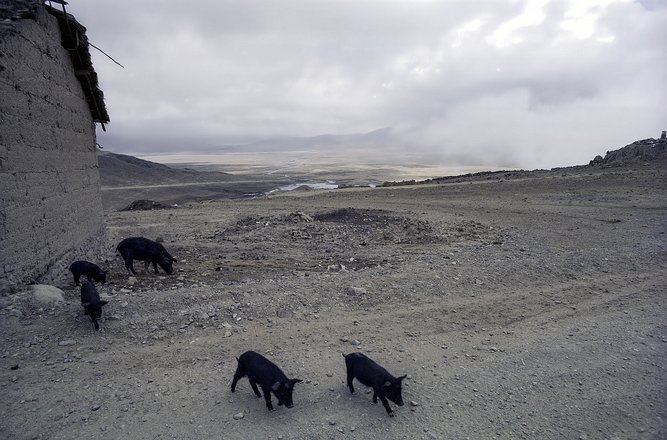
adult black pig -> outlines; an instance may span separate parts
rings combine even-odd
[[[172,264],[178,260],[171,256],[161,244],[151,240],[141,237],[131,237],[123,240],[119,243],[116,249],[124,259],[125,266],[130,273],[136,275],[136,272],[133,266],[133,260],[146,261],[146,269],[152,263],[155,273],[158,273],[158,265],[170,276],[173,272]]]

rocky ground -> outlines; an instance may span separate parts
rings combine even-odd
[[[109,240],[109,281],[98,290],[109,299],[99,333],[83,313],[78,292],[65,270],[60,284],[66,301],[40,307],[28,293],[0,299],[0,439],[156,439],[261,438],[284,439],[354,438],[365,439],[659,439],[667,437],[667,374],[667,295],[667,163],[657,162],[609,168],[589,167],[504,178],[460,180],[439,184],[307,192],[253,199],[190,203],[168,210],[108,212]],[[296,386],[294,408],[269,411],[243,378],[233,395],[228,389],[240,352],[258,350],[281,366],[288,376],[305,380]],[[346,388],[342,352],[363,351],[396,375],[408,374],[403,393],[406,403],[389,419],[381,405],[370,405],[372,395],[361,384],[353,396]],[[178,260],[173,277],[140,270],[136,277],[129,277],[112,250],[122,238],[140,235],[160,240]]]

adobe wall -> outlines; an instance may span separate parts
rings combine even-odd
[[[57,20],[40,5],[35,7],[33,17],[0,21],[0,296],[22,288],[27,283],[46,282],[67,276],[68,264],[77,259],[99,260],[105,240],[94,123],[80,84],[75,76],[68,53],[62,46]],[[6,6],[7,2],[1,1],[0,6]]]

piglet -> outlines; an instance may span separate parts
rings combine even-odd
[[[353,380],[355,378],[364,385],[373,388],[373,402],[376,403],[379,397],[389,416],[393,418],[394,414],[388,403],[387,398],[395,403],[399,406],[403,406],[402,391],[402,382],[406,375],[396,378],[385,369],[363,354],[358,352],[344,355],[347,372],[347,384],[351,393],[354,393]]]
[[[81,287],[81,302],[86,314],[90,316],[96,330],[99,330],[99,326],[97,319],[101,318],[102,312],[102,307],[109,302],[105,300],[101,300],[94,284],[90,282],[84,282]]]
[[[98,283],[106,283],[106,274],[108,273],[95,264],[87,261],[76,261],[70,265],[69,270],[73,274],[75,285],[79,286],[79,280],[82,275],[85,275],[89,281],[94,281]]]
[[[253,351],[247,351],[237,358],[238,364],[231,386],[231,391],[235,392],[236,384],[242,377],[247,376],[251,386],[254,392],[257,397],[262,397],[257,387],[258,383],[262,389],[268,410],[273,410],[271,398],[272,391],[278,399],[278,405],[284,405],[288,408],[293,408],[293,401],[292,397],[295,384],[303,381],[299,379],[288,379],[279,367],[260,354]]]

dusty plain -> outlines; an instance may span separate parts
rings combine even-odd
[[[67,302],[52,308],[36,309],[19,294],[0,300],[0,438],[7,439],[390,439],[663,439],[667,437],[667,303],[667,164],[663,161],[612,168],[581,168],[530,174],[517,178],[462,179],[444,184],[299,192],[251,199],[185,202],[176,209],[133,212],[108,211],[109,243],[109,281],[98,289],[109,301],[98,333],[83,313],[78,292],[65,269],[58,286],[64,290]],[[293,408],[269,411],[243,378],[234,394],[229,388],[238,355],[249,349],[259,351],[281,366],[288,376],[305,380],[296,386]],[[408,374],[403,391],[405,403],[391,419],[361,384],[353,396],[346,387],[342,353],[363,351],[396,375]],[[164,246],[178,259],[173,277],[146,271],[139,262],[137,277],[129,277],[113,248],[124,237],[162,238]]]

